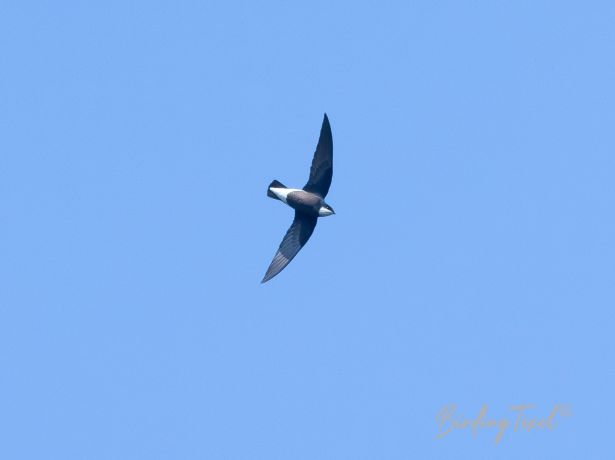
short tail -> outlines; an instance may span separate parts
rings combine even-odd
[[[288,188],[280,182],[276,180],[273,180],[269,186],[267,190],[267,196],[275,199],[279,198],[270,190],[272,187],[277,188]]]

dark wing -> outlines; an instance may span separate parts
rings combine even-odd
[[[317,222],[317,217],[295,212],[295,217],[292,224],[283,239],[262,281],[263,284],[278,274],[287,266],[309,239],[313,232]]]
[[[319,140],[312,162],[309,180],[303,189],[306,191],[318,194],[323,198],[327,195],[331,184],[333,171],[333,149],[331,127],[327,116],[325,113],[321,129]]]

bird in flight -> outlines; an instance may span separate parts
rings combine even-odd
[[[272,181],[267,190],[267,196],[281,201],[295,210],[294,220],[283,239],[261,283],[265,283],[280,273],[292,260],[306,243],[314,231],[318,218],[335,214],[334,210],[324,200],[329,190],[332,181],[333,167],[333,151],[331,127],[327,116],[325,113],[319,139],[312,162],[309,179],[303,189],[288,188],[276,180]]]

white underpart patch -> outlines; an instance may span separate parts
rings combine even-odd
[[[270,191],[274,194],[282,201],[287,204],[287,197],[289,193],[297,191],[301,191],[300,189],[284,188],[282,188],[270,187]]]

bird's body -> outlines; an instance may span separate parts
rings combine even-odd
[[[324,205],[326,204],[323,198],[316,194],[299,189],[295,189],[278,187],[270,187],[269,190],[279,199],[297,211],[307,214],[322,217],[332,214]]]
[[[280,273],[290,262],[309,239],[316,225],[318,218],[334,214],[333,210],[324,200],[331,184],[332,176],[332,135],[328,118],[325,114],[316,151],[312,163],[309,180],[303,189],[288,188],[275,179],[268,187],[267,195],[272,198],[280,200],[295,210],[295,217],[292,224],[282,241],[262,281],[264,283]]]

